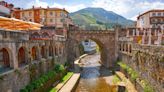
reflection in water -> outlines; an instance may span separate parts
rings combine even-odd
[[[108,71],[109,74],[110,71],[103,67],[102,69],[101,65],[97,62],[100,60],[100,56],[97,54],[95,55],[90,55],[82,59],[81,62],[83,65],[81,73],[81,78],[77,87],[75,91],[76,92],[116,92],[116,88],[115,86],[111,86],[105,82],[107,81],[102,77],[106,77],[101,75],[107,75],[102,73],[106,73],[102,71]]]

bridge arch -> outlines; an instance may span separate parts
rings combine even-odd
[[[113,66],[115,61],[116,61],[116,55],[117,57],[116,53],[115,32],[113,31],[71,31],[70,33],[69,31],[68,40],[68,51],[70,54],[70,56],[68,56],[68,59],[72,61],[76,58],[79,57],[79,54],[76,53],[80,53],[78,51],[78,46],[81,42],[85,40],[90,39],[97,43],[101,50],[101,57],[102,65],[103,65],[107,67],[111,67]],[[72,51],[69,51],[70,50]],[[74,54],[75,53],[77,54]]]

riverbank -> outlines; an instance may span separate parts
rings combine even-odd
[[[80,60],[86,56],[88,55],[86,54],[85,54],[81,56],[76,60],[74,62],[74,71],[73,75],[69,78],[70,79],[65,82],[67,83],[62,84],[64,83],[59,83],[56,87],[56,92],[72,92],[75,88],[78,82],[79,82],[80,76],[80,67],[79,66]]]

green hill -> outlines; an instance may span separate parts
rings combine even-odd
[[[74,22],[76,24],[83,28],[90,29],[101,29],[112,28],[116,25],[120,25],[124,27],[127,26],[134,25],[134,22],[123,17],[111,11],[107,11],[101,8],[86,8],[81,10],[80,10],[76,12],[70,14],[70,15]]]

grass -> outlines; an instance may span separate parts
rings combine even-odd
[[[57,92],[57,90],[58,89],[54,88],[49,92]]]
[[[68,72],[62,79],[60,83],[58,84],[62,83],[63,85],[70,79],[73,74],[73,72]],[[57,91],[60,90],[55,87],[53,88],[48,92],[59,92]]]
[[[73,74],[73,72],[68,72],[67,75],[65,75],[62,79],[62,83],[65,83]]]
[[[115,84],[118,84],[116,83],[120,82],[120,80],[117,75],[114,75],[113,78],[112,82]]]
[[[127,71],[127,72],[130,76],[130,78],[134,81],[139,77],[138,73],[129,66],[122,62],[118,62],[118,65],[120,65],[120,67],[126,71]]]

